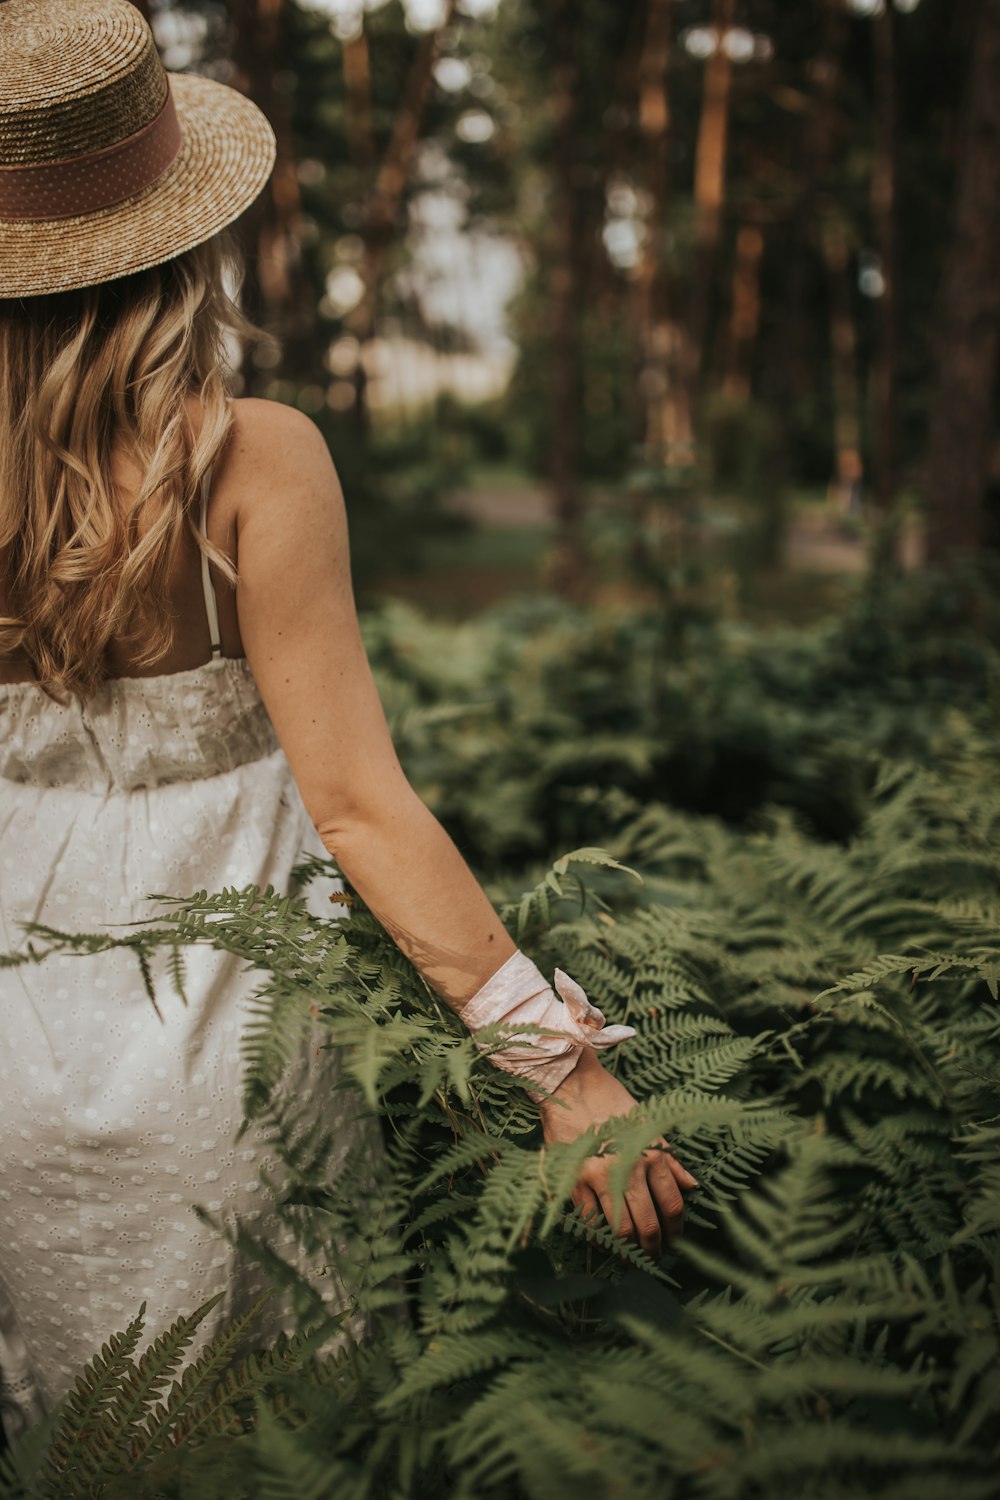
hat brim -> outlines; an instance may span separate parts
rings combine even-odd
[[[0,297],[31,296],[95,285],[162,263],[204,241],[234,221],[258,195],[270,175],[275,159],[275,136],[263,113],[248,98],[232,88],[194,74],[169,74],[182,134],[181,150],[167,171],[147,188],[125,200],[89,214],[48,220],[0,220]]]

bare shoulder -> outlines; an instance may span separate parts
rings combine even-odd
[[[253,458],[290,459],[319,454],[328,455],[325,439],[316,423],[309,417],[295,408],[278,401],[249,397],[232,400],[234,448],[252,454]]]
[[[232,402],[233,420],[219,479],[228,496],[239,530],[280,511],[286,522],[292,518],[290,512],[302,506],[314,512],[317,504],[339,510],[343,502],[338,476],[325,439],[317,425],[303,413],[282,403],[254,398],[241,398]]]

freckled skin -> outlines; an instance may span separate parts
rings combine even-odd
[[[396,754],[361,638],[351,582],[347,518],[339,479],[321,433],[305,415],[276,403],[247,400],[235,403],[234,430],[219,481],[218,500],[233,517],[240,566],[236,606],[241,642],[309,813],[324,844],[364,901],[433,989],[460,1014],[463,1006],[517,949],[454,842],[408,783]],[[636,1101],[585,1047],[583,1061],[542,1108],[543,1127],[549,1140],[571,1128],[570,1138],[592,1124],[628,1111]],[[662,1232],[679,1233],[682,1209],[678,1182],[690,1187],[687,1173],[660,1149],[642,1160],[622,1228],[655,1253]],[[574,1198],[609,1211],[608,1156],[586,1162]]]

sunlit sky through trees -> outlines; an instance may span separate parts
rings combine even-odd
[[[337,35],[347,39],[358,32],[364,12],[380,9],[389,0],[305,0],[306,8],[329,15]],[[416,31],[433,29],[442,23],[446,12],[445,0],[402,0],[410,26]],[[487,18],[495,13],[501,0],[460,0],[459,13],[472,18]]]
[[[409,274],[410,288],[419,298],[427,318],[451,324],[473,338],[485,354],[504,364],[512,351],[505,333],[504,308],[519,285],[524,262],[510,241],[481,227],[470,229],[465,220],[461,179],[439,144],[433,142],[421,152],[421,174],[428,182],[411,212],[413,264]],[[610,188],[604,242],[609,258],[621,271],[628,272],[638,263],[643,235],[643,204],[624,174]],[[769,35],[733,25],[720,39],[712,27],[696,23],[680,30],[679,41],[690,57],[706,62],[720,45],[735,66],[769,61],[775,46]],[[305,8],[329,16],[332,31],[343,40],[359,34],[365,13],[381,9],[389,0],[301,0]],[[496,125],[489,109],[472,101],[456,122],[456,136],[466,144],[484,144],[494,136]],[[442,90],[458,95],[468,90],[473,76],[466,58],[446,54],[437,61],[434,80]],[[402,0],[409,26],[417,32],[441,25],[446,9],[445,0]],[[354,291],[350,271],[334,272],[326,293],[334,303],[349,305]],[[459,0],[458,11],[466,17],[489,20],[505,0]],[[856,14],[874,17],[881,13],[885,0],[848,0]],[[921,0],[895,0],[895,9],[906,14],[916,9]],[[870,276],[860,289],[865,296],[877,295]]]
[[[484,397],[503,389],[517,355],[507,311],[532,268],[532,252],[493,215],[470,211],[469,150],[488,152],[519,127],[515,100],[493,75],[489,46],[472,55],[446,41],[432,71],[436,88],[457,106],[447,129],[420,142],[411,170],[405,264],[393,279],[400,306],[420,309],[414,329],[407,329],[408,317],[382,317],[380,339],[394,351],[383,367],[402,370],[420,354],[433,355],[418,327],[443,329],[446,348],[453,335],[470,365],[460,376],[467,395]],[[632,162],[622,158],[608,175],[602,240],[609,263],[627,280],[636,276],[648,251],[650,204]],[[774,62],[778,38],[751,24],[730,25],[722,34],[706,22],[706,9],[690,0],[676,0],[677,44],[697,66],[707,66],[720,50],[737,73],[751,75]],[[197,66],[205,23],[196,6],[165,4],[153,11],[157,36],[168,67]],[[346,236],[343,253],[332,243],[330,267],[321,291],[321,313],[333,319],[348,317],[363,295],[363,285],[349,247],[356,237]],[[360,36],[366,14],[384,10],[390,0],[298,0],[302,9],[328,19],[331,33],[345,44]],[[447,0],[401,0],[407,26],[415,34],[439,28],[447,12]],[[878,256],[861,245],[856,265],[856,289],[864,299],[879,299],[883,290]],[[510,0],[458,0],[457,13],[467,20],[488,23],[508,6]],[[321,180],[330,164],[306,157],[297,164],[301,185]],[[885,0],[846,0],[857,16],[874,19],[883,12]],[[893,0],[898,13],[914,12],[921,0]],[[416,385],[423,390],[427,378],[419,375]],[[457,376],[441,371],[449,384]]]
[[[339,36],[349,36],[356,33],[364,12],[377,10],[389,0],[304,0],[309,8],[329,15]],[[410,25],[416,30],[431,29],[441,23],[446,9],[444,0],[402,0]],[[461,0],[458,11],[469,17],[490,17],[504,0]],[[885,0],[849,0],[852,9],[859,15],[878,15],[884,7]],[[895,0],[895,10],[909,14],[916,9],[921,0]]]

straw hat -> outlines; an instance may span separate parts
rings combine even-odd
[[[260,192],[274,164],[275,146],[272,130],[259,109],[234,89],[198,76],[165,73],[146,22],[128,0],[0,0],[0,297],[33,295],[97,284],[165,261],[207,239],[234,220]]]

